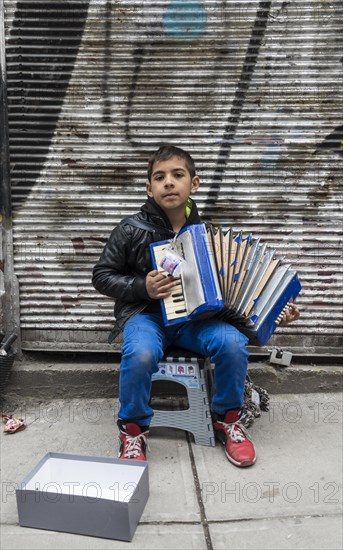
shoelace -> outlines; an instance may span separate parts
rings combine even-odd
[[[147,440],[145,435],[146,431],[136,436],[131,436],[125,433],[126,437],[125,446],[126,447],[124,452],[123,455],[124,458],[136,458],[141,452],[141,438],[147,445]],[[148,450],[150,450],[148,444],[147,446]]]
[[[244,442],[246,438],[247,439],[250,439],[244,427],[239,422],[231,423],[218,422],[218,424],[222,424],[227,432],[232,442],[237,443]]]

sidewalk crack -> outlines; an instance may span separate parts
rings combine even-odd
[[[206,516],[205,508],[204,503],[202,497],[200,483],[196,466],[193,450],[192,451],[191,438],[189,432],[185,432],[187,441],[192,471],[195,488],[198,504],[200,512],[201,524],[203,528],[205,540],[206,542],[207,550],[213,550],[213,546],[210,533],[209,527],[209,523]]]

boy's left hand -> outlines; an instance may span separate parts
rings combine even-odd
[[[300,316],[300,312],[298,308],[295,304],[296,303],[291,303],[284,314],[279,326],[284,326],[291,322],[296,321]]]

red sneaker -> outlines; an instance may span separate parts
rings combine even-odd
[[[146,460],[147,438],[150,430],[143,431],[139,425],[133,422],[127,423],[121,420],[118,421],[118,426],[120,430],[119,438],[120,442],[120,448],[118,457],[122,459],[141,460]]]
[[[223,421],[214,419],[213,425],[216,438],[221,441],[225,448],[225,452],[227,457],[230,462],[239,467],[247,467],[253,465],[256,460],[256,453],[252,442],[244,427],[239,421],[239,409],[227,411]],[[212,415],[216,418],[217,415]]]

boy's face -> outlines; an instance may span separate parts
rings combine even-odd
[[[167,214],[172,211],[174,213],[178,211],[184,212],[189,196],[197,191],[200,182],[198,176],[191,178],[189,171],[184,160],[175,156],[167,160],[160,161],[156,161],[153,166],[151,178],[151,182],[147,181],[146,190],[149,197],[153,197],[156,202]]]

